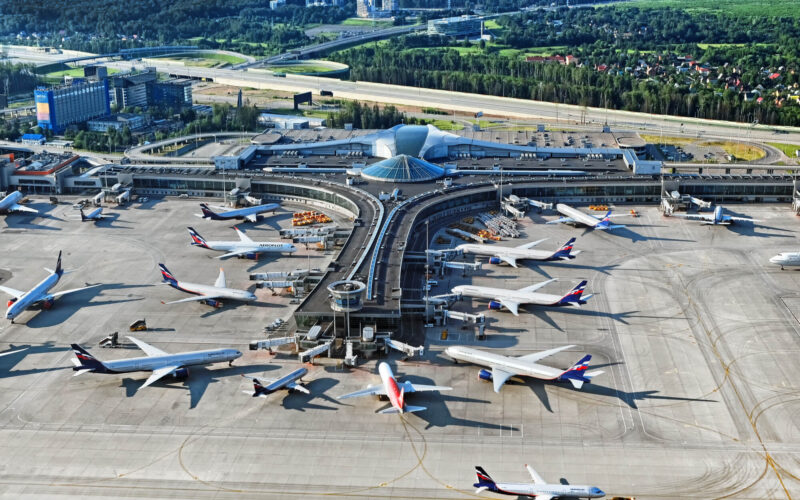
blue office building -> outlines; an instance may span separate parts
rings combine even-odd
[[[35,90],[34,95],[38,126],[44,129],[52,130],[54,134],[62,134],[69,125],[85,122],[91,119],[110,115],[109,85],[107,78],[100,81],[81,81],[76,83],[50,88],[40,87]]]

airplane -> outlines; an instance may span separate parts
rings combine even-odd
[[[39,211],[19,204],[18,202],[23,199],[24,195],[19,191],[14,191],[3,198],[0,202],[0,213],[21,212],[27,212],[37,214],[39,214]]]
[[[274,213],[276,209],[280,208],[280,204],[274,203],[264,204],[240,209],[228,210],[224,207],[214,207],[224,211],[221,213],[216,213],[209,209],[207,204],[201,202],[202,215],[197,214],[197,216],[205,219],[220,220],[231,220],[229,219],[246,220],[252,222],[257,222],[260,213],[271,211]]]
[[[505,307],[515,316],[519,316],[519,306],[523,304],[531,304],[545,306],[561,306],[570,305],[578,307],[587,303],[592,294],[581,296],[588,281],[584,280],[563,296],[559,296],[550,294],[536,293],[537,290],[558,279],[551,279],[517,290],[513,290],[471,285],[460,285],[451,289],[451,293],[463,296],[489,300],[488,309],[499,310]]]
[[[81,220],[82,222],[91,221],[96,223],[100,221],[106,217],[106,216],[102,214],[102,207],[98,207],[89,213],[88,215],[84,213],[83,209],[80,210]]]
[[[234,227],[240,239],[239,241],[206,241],[193,227],[187,227],[192,240],[191,245],[212,250],[223,251],[229,252],[216,258],[222,259],[232,257],[243,257],[256,259],[260,253],[275,252],[281,252],[292,253],[298,250],[292,243],[272,242],[255,242],[247,236],[238,228]]]
[[[518,260],[524,259],[528,260],[545,261],[570,260],[576,257],[581,251],[572,251],[576,238],[572,238],[560,248],[555,251],[536,250],[531,248],[547,240],[543,239],[515,247],[498,246],[479,244],[462,244],[457,246],[455,250],[466,253],[489,256],[489,264],[500,264],[504,262],[516,268]]]
[[[223,303],[216,299],[228,299],[246,302],[256,301],[257,297],[251,292],[242,290],[227,288],[224,270],[220,267],[220,273],[214,285],[205,285],[179,281],[174,276],[163,264],[159,264],[159,266],[163,281],[167,284],[179,290],[197,295],[198,296],[162,303],[167,304],[195,301],[201,301],[213,307],[222,307]]]
[[[58,257],[57,264],[55,270],[45,268],[50,274],[30,290],[25,292],[8,287],[0,286],[0,290],[14,297],[7,302],[8,308],[4,317],[14,323],[14,319],[26,309],[33,305],[39,304],[45,309],[50,309],[54,303],[55,299],[61,296],[99,286],[99,284],[61,291],[52,294],[48,291],[57,284],[65,272],[62,268],[61,263],[61,258],[62,252],[60,251]]]
[[[729,225],[735,222],[756,222],[759,220],[745,217],[737,217],[726,215],[725,216],[723,207],[719,205],[715,207],[713,214],[676,214],[674,213],[670,216],[685,218],[692,220],[700,220],[703,224],[710,225]]]
[[[586,372],[592,355],[587,355],[566,371],[535,363],[541,359],[576,346],[568,345],[552,349],[516,357],[502,355],[463,346],[451,346],[445,349],[445,354],[456,362],[462,361],[489,367],[491,371],[481,369],[479,373],[479,379],[493,381],[494,391],[498,393],[506,381],[513,376],[526,376],[544,380],[562,382],[569,381],[576,389],[580,389],[584,383],[591,382],[592,378],[603,373],[603,371]]]
[[[70,344],[77,358],[73,360],[75,376],[90,372],[111,374],[141,371],[153,371],[141,388],[147,387],[167,375],[171,375],[177,378],[185,378],[189,376],[188,366],[227,362],[231,365],[234,360],[242,356],[241,352],[235,349],[226,348],[185,352],[176,354],[170,354],[133,337],[127,337],[134,342],[147,356],[102,362],[98,360],[78,344]]]
[[[581,224],[599,230],[607,230],[620,228],[624,228],[624,225],[614,225],[610,223],[610,219],[616,217],[628,216],[629,214],[612,214],[610,209],[602,218],[594,215],[587,214],[568,205],[559,203],[555,206],[558,212],[566,216],[552,221],[548,221],[546,224],[566,223]]]
[[[302,392],[306,394],[310,394],[309,390],[301,384],[295,381],[306,375],[308,371],[306,367],[301,367],[283,376],[276,380],[268,381],[266,386],[261,383],[258,379],[252,378],[254,385],[253,397],[261,397],[265,398],[270,394],[282,389],[287,389],[290,393],[294,391]],[[242,391],[246,394],[250,394],[250,391]]]
[[[404,399],[405,393],[429,391],[437,391],[452,390],[452,387],[413,384],[407,381],[402,383],[398,383],[395,378],[389,365],[382,361],[378,366],[378,370],[381,378],[382,386],[370,386],[366,389],[343,395],[338,397],[338,399],[345,399],[372,395],[388,397],[392,406],[378,412],[384,414],[397,413],[401,414],[422,411],[427,409],[426,407],[406,405]]]
[[[481,466],[475,466],[477,481],[473,486],[477,488],[475,493],[480,494],[485,491],[507,495],[536,497],[536,500],[551,500],[555,498],[601,498],[605,496],[604,492],[598,488],[593,486],[562,484],[548,484],[543,479],[532,467],[526,464],[527,469],[532,479],[533,483],[496,483]]]
[[[782,271],[786,267],[784,266],[795,267],[800,266],[800,252],[783,252],[769,259],[769,262],[773,264],[780,265]]]

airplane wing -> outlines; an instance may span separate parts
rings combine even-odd
[[[75,292],[97,287],[103,285],[101,284],[95,284],[97,285],[92,285],[84,287],[66,290],[57,292],[50,294],[50,296],[54,298],[69,294]]]
[[[146,343],[133,337],[127,337],[138,346],[148,357],[168,355],[168,353]]]
[[[519,360],[529,362],[535,362],[570,348],[575,347],[574,345],[567,345],[556,348],[517,357],[516,359]]]
[[[452,390],[453,387],[428,385],[414,384],[407,381],[400,384],[404,389],[405,393],[417,392],[436,391],[441,391]]]
[[[543,287],[555,281],[557,281],[557,277],[552,279],[548,280],[532,285],[523,288],[518,291],[522,292],[534,292]]]
[[[526,468],[530,475],[534,484],[547,484],[544,480],[531,466],[526,464]],[[541,495],[537,495],[537,499],[546,498],[545,496]]]
[[[757,222],[761,221],[759,219],[755,219],[743,217],[739,217],[727,216],[726,215],[725,220],[737,222]]]
[[[306,394],[310,394],[310,391],[305,387],[301,384],[294,382],[292,382],[288,384],[287,383],[286,387],[293,390],[302,392]]]
[[[258,218],[257,214],[250,214],[246,216],[245,215],[245,219],[250,222],[257,222]]]
[[[0,286],[0,291],[2,291],[8,294],[13,296],[18,299],[26,292],[23,292],[9,287],[1,286]]]
[[[496,254],[495,257],[496,257],[512,266],[516,268],[517,266],[515,257],[511,257],[507,255],[500,254]]]
[[[14,204],[7,210],[11,211],[26,212],[38,214],[39,212],[38,210],[23,206],[23,205],[18,204]]]
[[[561,218],[546,222],[546,224],[566,223],[571,222],[575,222],[575,219],[571,217],[561,217]]]
[[[356,397],[360,397],[374,395],[386,395],[385,388],[381,385],[379,386],[371,386],[364,390],[358,391],[344,395],[338,397],[338,399],[347,399]]]
[[[521,249],[530,249],[547,240],[549,238],[545,238],[540,240],[532,242],[517,246],[516,248]]]
[[[500,389],[508,379],[515,375],[515,374],[507,371],[495,365],[491,366],[492,372],[492,377],[494,392],[499,393]]]
[[[179,365],[174,365],[160,368],[153,371],[151,375],[147,380],[140,388],[146,387],[154,383],[164,377],[172,373],[182,367]]]
[[[498,302],[508,309],[513,315],[517,316],[519,315],[518,310],[520,304],[518,302],[508,299],[498,299]]]
[[[251,243],[254,241],[250,238],[243,232],[236,227],[234,227],[234,229],[237,233],[239,237],[241,242]]]
[[[198,301],[215,299],[221,296],[219,295],[198,295],[200,296],[195,296],[178,300],[167,302],[161,302],[164,304],[171,304],[189,302],[194,301]]]
[[[216,258],[221,259],[222,259],[244,255],[252,253],[256,252],[255,251],[255,249],[251,248],[249,249],[238,250],[221,255]]]
[[[218,288],[226,288],[226,282],[225,273],[223,268],[220,268],[220,272],[214,286]]]

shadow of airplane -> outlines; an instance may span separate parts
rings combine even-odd
[[[37,345],[29,344],[10,344],[8,351],[4,355],[0,357],[0,378],[7,378],[68,369],[72,366],[15,370],[12,369],[29,355],[43,354],[68,351],[71,348],[60,346],[56,347],[52,341]]]
[[[582,315],[584,316],[591,315],[599,317],[606,317],[623,324],[629,324],[625,319],[629,317],[637,317],[639,316],[631,316],[639,310],[617,313],[610,313],[566,306],[546,308],[533,305],[529,306],[525,305],[520,307],[520,312],[527,312],[535,316],[554,329],[560,331],[564,330],[549,316],[548,312],[558,312],[562,314],[575,315]]]
[[[103,213],[103,214],[104,217],[100,220],[94,223],[95,226],[101,228],[126,229],[132,229],[134,226],[123,226],[118,223],[128,223],[131,221],[122,220],[119,218],[121,214],[118,212]]]
[[[303,384],[312,394],[305,394],[301,392],[293,392],[283,398],[281,405],[288,410],[296,410],[304,413],[306,409],[313,410],[338,410],[338,406],[344,406],[341,402],[324,393],[340,383],[335,379],[326,377],[312,380]],[[313,399],[322,399],[337,406],[335,407],[311,403]]]
[[[120,283],[112,284],[102,284],[96,287],[72,293],[57,299],[55,306],[44,314],[40,313],[29,319],[25,324],[30,328],[43,328],[53,326],[67,320],[81,308],[123,303],[144,300],[144,296],[133,296],[129,293],[126,298],[115,300],[91,301],[104,291],[138,288],[154,286],[149,284],[137,285],[128,285]],[[91,286],[89,283],[84,286]]]

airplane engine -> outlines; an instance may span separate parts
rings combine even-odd
[[[43,300],[41,304],[42,309],[47,310],[51,309],[54,304],[54,299],[52,298],[48,298],[44,300]]]
[[[188,377],[189,376],[189,372],[188,368],[180,368],[175,370],[172,374],[176,379],[184,379]]]
[[[496,257],[490,257],[489,260],[489,264],[496,265],[498,265],[502,263],[502,260]]]
[[[496,301],[490,301],[488,305],[488,309],[493,310],[498,310],[502,309],[502,304]]]
[[[249,253],[245,255],[246,260],[247,259],[254,260],[258,260],[258,254],[256,253]]]
[[[15,303],[17,300],[16,296],[7,301],[7,307],[11,307],[11,305]]]
[[[214,299],[207,299],[203,302],[210,306],[217,308],[221,308],[223,306],[222,302]]]
[[[481,369],[478,374],[478,378],[482,380],[488,381],[492,381],[492,374],[489,370]]]

